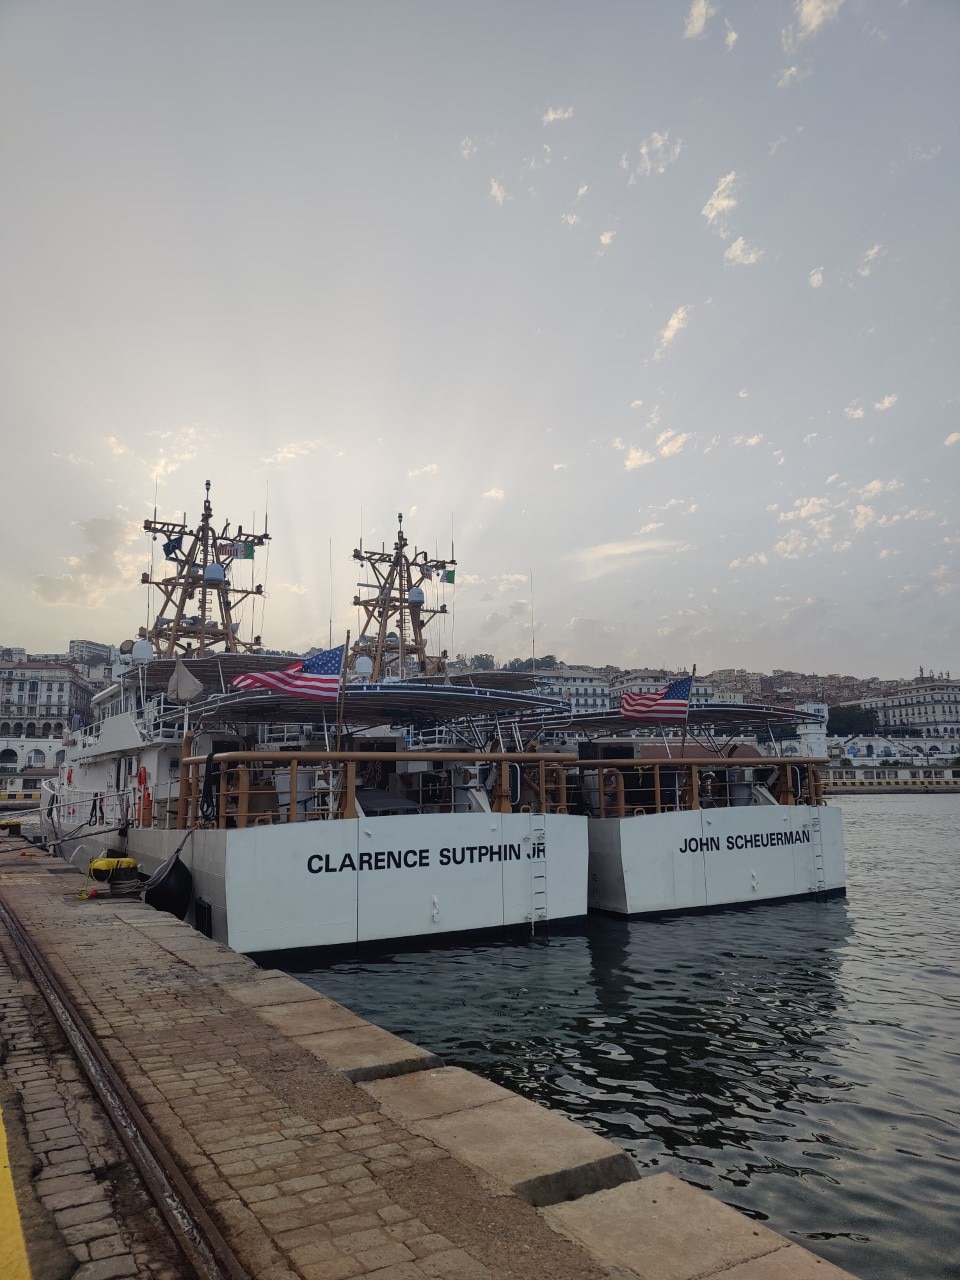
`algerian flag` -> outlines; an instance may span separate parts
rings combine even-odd
[[[455,584],[455,569],[448,569],[441,575],[440,580],[443,583]]]
[[[242,560],[254,560],[254,552],[255,544],[252,542],[247,542],[243,544]]]

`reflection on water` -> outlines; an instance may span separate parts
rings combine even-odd
[[[462,946],[400,951],[332,964],[320,953],[285,953],[272,960],[370,1019],[439,1053],[450,1064],[464,1065],[570,1116],[626,1147],[645,1170],[670,1170],[863,1277],[937,1279],[960,1275],[960,1136],[960,926],[956,906],[960,890],[960,799],[948,795],[845,799],[849,898],[825,903],[788,904],[657,922],[591,920],[553,935],[548,944]]]

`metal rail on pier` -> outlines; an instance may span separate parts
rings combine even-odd
[[[0,921],[12,935],[31,975],[45,999],[105,1109],[115,1129],[198,1280],[250,1280],[249,1273],[242,1266],[192,1190],[162,1140],[120,1078],[65,989],[10,907],[0,902]]]

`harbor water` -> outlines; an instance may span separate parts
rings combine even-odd
[[[628,1149],[644,1172],[668,1171],[707,1190],[838,1265],[871,1280],[946,1280],[960,1271],[960,796],[912,795],[844,798],[848,898],[766,906],[657,921],[590,920],[552,932],[548,942],[408,948],[332,962],[320,952],[282,953],[271,961],[375,1022],[440,1054],[448,1064],[464,1066],[578,1120]]]

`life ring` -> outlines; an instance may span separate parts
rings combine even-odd
[[[72,766],[68,767],[66,775],[66,781],[67,785],[71,785],[73,781],[73,771]]]
[[[147,772],[145,767],[141,766],[138,771],[137,776],[137,786],[142,789],[146,786],[147,780]]]

